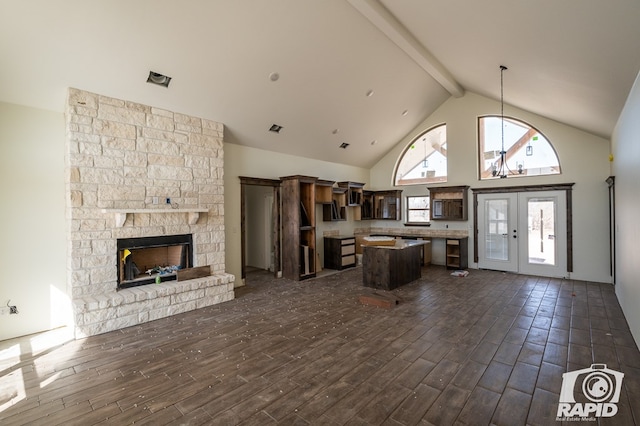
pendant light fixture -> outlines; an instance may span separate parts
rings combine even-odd
[[[422,167],[425,169],[428,167],[427,153],[426,142],[426,138],[423,138],[422,140],[424,148],[424,154]]]
[[[501,147],[500,156],[492,168],[492,173],[493,177],[498,176],[501,178],[507,178],[508,168],[506,162],[506,153],[504,143],[504,106],[503,83],[503,75],[504,71],[508,69],[505,65],[500,65],[500,83],[501,121]]]
[[[533,145],[532,147],[531,142],[530,140],[526,148],[526,156],[532,156],[533,154]],[[534,136],[533,138],[533,142],[534,141],[538,140],[538,136]]]

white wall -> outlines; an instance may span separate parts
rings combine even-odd
[[[270,261],[270,253],[265,250],[268,243],[271,230],[267,225],[267,221],[271,216],[265,204],[265,198],[273,195],[273,188],[264,186],[252,186],[250,185],[245,188],[245,220],[247,244],[246,245],[246,265],[268,270]]]
[[[616,293],[635,339],[636,343],[640,344],[640,291],[640,223],[638,216],[640,209],[640,192],[638,185],[640,178],[640,73],[629,95],[614,132],[612,140],[612,150],[614,155],[613,168],[613,173],[615,177],[616,215]]]
[[[18,315],[0,316],[0,340],[16,337],[54,328],[71,323],[71,306],[67,291],[66,277],[65,192],[64,164],[65,142],[65,123],[63,114],[8,104],[0,102],[0,198],[2,205],[0,209],[0,269],[0,304],[4,306],[9,299],[18,309]]]
[[[243,146],[235,144],[225,143],[224,148],[225,180],[225,235],[226,257],[226,271],[236,276],[236,286],[243,284],[241,280],[240,191],[240,176],[270,179],[278,179],[283,176],[294,175],[304,175],[317,177],[321,179],[340,181],[354,181],[368,184],[369,170],[365,169],[272,152]],[[353,221],[331,223],[318,220],[316,232],[318,239],[317,251],[322,252],[322,235],[325,230],[347,230],[352,233]]]
[[[499,113],[499,103],[469,92],[464,98],[451,98],[394,148],[371,170],[281,154],[225,143],[225,223],[226,271],[237,276],[236,285],[241,285],[240,206],[240,176],[277,179],[283,175],[302,174],[338,181],[350,180],[365,183],[367,189],[392,189],[392,174],[397,157],[410,140],[425,128],[444,122],[448,123],[450,185],[466,184],[475,187],[487,186],[574,182],[574,278],[592,281],[609,282],[607,185],[603,182],[610,173],[608,160],[609,144],[606,140],[506,105],[505,114],[519,117],[537,127],[552,141],[559,153],[564,175],[524,179],[509,179],[505,182],[478,182],[477,177],[476,154],[476,117],[482,114]],[[0,317],[0,340],[56,327],[65,323],[64,314],[71,312],[66,295],[66,263],[64,179],[64,118],[62,114],[0,103],[0,195],[3,207],[0,211],[0,267],[4,273],[0,285],[0,303],[5,305],[8,299],[19,308],[20,314]],[[614,163],[618,180],[619,201],[619,246],[618,293],[635,335],[639,334],[640,318],[631,307],[640,303],[640,289],[633,281],[639,271],[637,242],[640,232],[634,217],[640,206],[640,197],[633,185],[637,179],[640,148],[635,140],[640,130],[630,117],[639,115],[640,95],[636,86],[618,126],[616,152],[621,152]],[[318,222],[318,236],[329,230],[348,233],[361,224],[351,220],[344,222]],[[425,185],[402,188],[405,195],[425,192]],[[383,221],[371,226],[402,226],[401,222]],[[450,222],[450,228],[469,225]],[[318,249],[322,250],[320,237]]]
[[[561,183],[575,183],[573,190],[573,227],[574,271],[570,278],[598,282],[612,282],[609,271],[608,188],[605,182],[610,172],[608,157],[610,146],[607,140],[505,104],[505,115],[522,119],[538,129],[552,142],[560,159],[562,175],[521,178],[509,178],[505,180],[479,181],[477,159],[477,116],[500,113],[500,103],[487,98],[468,92],[463,98],[451,98],[419,125],[371,169],[371,187],[383,189],[393,187],[393,172],[396,161],[406,146],[423,131],[438,124],[447,123],[448,177],[447,185],[468,185],[472,188]],[[472,219],[467,222],[433,222],[432,229],[438,229],[448,225],[450,229],[468,229],[470,233],[470,248],[472,247]],[[426,193],[426,185],[403,187],[403,196]],[[468,217],[472,217],[471,205]],[[473,257],[470,249],[470,265]],[[403,226],[396,221],[395,226]]]

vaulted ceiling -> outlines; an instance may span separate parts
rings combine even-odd
[[[0,101],[62,112],[68,86],[214,120],[225,123],[227,142],[349,165],[369,167],[451,96],[463,96],[466,90],[499,100],[501,63],[509,67],[504,76],[505,103],[545,116],[608,139],[640,68],[640,3],[636,0],[488,0],[480,1],[444,0],[76,0],[3,0],[0,18]],[[173,77],[168,89],[145,83],[150,70]],[[268,131],[273,123],[283,127],[279,134]]]

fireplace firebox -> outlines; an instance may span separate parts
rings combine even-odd
[[[191,234],[117,239],[117,250],[118,290],[143,285],[167,281],[176,280],[178,270],[193,267],[193,239]]]

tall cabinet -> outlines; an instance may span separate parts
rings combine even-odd
[[[281,177],[282,185],[282,225],[283,229],[282,242],[282,251],[283,277],[297,281],[316,276],[316,221],[315,215],[316,187],[317,178],[306,176],[296,175],[292,176]]]

